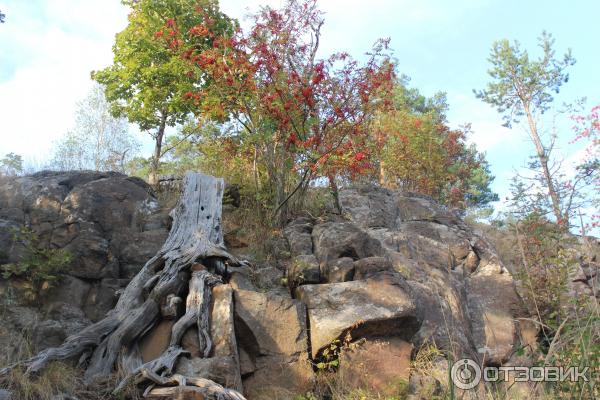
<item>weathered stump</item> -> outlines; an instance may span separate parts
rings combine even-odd
[[[105,318],[89,326],[76,335],[68,337],[60,347],[47,349],[27,360],[0,370],[0,376],[6,375],[14,368],[25,368],[27,373],[36,373],[55,360],[78,360],[80,366],[85,367],[85,380],[89,382],[107,377],[117,369],[127,372],[127,376],[114,391],[119,391],[132,381],[138,384],[149,383],[144,394],[150,398],[170,397],[177,393],[193,393],[206,399],[239,400],[244,397],[234,390],[225,388],[210,380],[173,374],[173,370],[179,356],[186,353],[180,346],[181,339],[186,330],[195,324],[198,330],[202,352],[205,357],[210,353],[211,345],[208,314],[212,286],[220,282],[225,263],[238,264],[238,260],[227,252],[224,246],[221,224],[222,200],[225,185],[222,179],[197,173],[187,172],[184,180],[182,197],[171,213],[173,220],[172,228],[164,245],[154,257],[150,259],[124,290],[115,307]],[[161,356],[144,364],[138,346],[140,339],[157,325],[162,318],[179,319],[173,326],[169,346]],[[178,311],[178,302],[187,297],[185,313],[180,317]]]

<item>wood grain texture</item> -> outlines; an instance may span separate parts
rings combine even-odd
[[[85,372],[86,383],[108,377],[117,368],[130,373],[116,389],[119,390],[132,381],[140,384],[145,381],[159,383],[157,377],[168,380],[178,357],[185,352],[179,345],[182,336],[189,325],[197,324],[202,348],[205,356],[210,353],[211,345],[208,311],[212,286],[221,281],[221,277],[207,270],[191,272],[190,267],[196,263],[207,265],[238,264],[238,260],[228,253],[224,245],[221,223],[222,202],[224,183],[222,179],[197,173],[188,172],[185,176],[182,195],[177,205],[172,211],[173,224],[167,240],[157,254],[149,260],[124,290],[113,310],[104,318],[65,340],[61,346],[45,350],[33,357],[0,370],[0,376],[6,375],[13,368],[25,368],[27,373],[34,373],[43,369],[50,361],[78,359],[81,366],[87,365]],[[184,316],[174,325],[169,346],[161,356],[143,365],[138,346],[139,340],[157,325],[161,317],[161,307],[165,305],[168,297],[182,296],[189,291]],[[212,381],[200,380],[195,387],[207,389],[207,398],[239,400],[244,398],[239,393],[222,387]],[[192,377],[187,382],[195,382]]]

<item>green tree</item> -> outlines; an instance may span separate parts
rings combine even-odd
[[[5,21],[5,15],[0,9],[0,23],[4,23]]]
[[[474,91],[478,98],[496,107],[498,111],[502,113],[507,127],[525,117],[528,125],[528,133],[535,147],[538,167],[541,171],[545,187],[551,202],[551,209],[557,221],[567,226],[569,222],[569,210],[562,204],[559,189],[549,166],[549,154],[552,146],[543,142],[538,125],[539,116],[549,110],[550,106],[554,99],[552,93],[558,93],[562,85],[568,81],[569,77],[566,69],[575,63],[570,50],[565,53],[562,59],[557,59],[553,50],[554,40],[550,34],[543,32],[539,40],[539,46],[543,52],[539,59],[530,59],[529,53],[521,48],[517,41],[511,45],[507,39],[494,42],[489,59],[492,67],[488,72],[492,80],[483,91]]]
[[[113,48],[114,60],[112,65],[103,70],[92,72],[92,78],[105,86],[107,99],[111,102],[113,115],[126,116],[130,122],[138,124],[141,130],[150,134],[155,142],[150,175],[150,183],[156,183],[160,159],[164,154],[165,130],[167,126],[174,126],[184,122],[190,113],[199,109],[184,96],[192,91],[199,91],[207,82],[207,77],[201,68],[190,68],[189,53],[184,53],[184,43],[194,36],[194,44],[199,49],[212,47],[214,38],[232,35],[236,25],[234,21],[219,11],[217,0],[123,0],[123,3],[131,8],[128,26],[116,36],[116,42]],[[199,25],[205,34],[199,40],[198,36]]]
[[[15,176],[21,174],[23,171],[23,161],[21,155],[16,154],[11,152],[11,153],[6,154],[4,158],[0,160],[0,173],[9,176]]]
[[[391,107],[378,114],[371,133],[372,146],[378,165],[378,180],[381,185],[426,194],[447,205],[461,209],[484,207],[491,202],[497,200],[497,195],[491,191],[490,185],[494,178],[491,174],[484,154],[478,152],[474,146],[468,146],[466,140],[471,128],[467,126],[463,129],[450,129],[445,122],[448,107],[444,93],[440,92],[429,98],[422,95],[417,89],[408,87],[408,78],[403,76],[396,83]]]

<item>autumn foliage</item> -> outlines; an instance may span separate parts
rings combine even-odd
[[[271,193],[273,208],[286,213],[288,201],[304,192],[311,182],[327,181],[336,195],[338,184],[358,179],[377,180],[380,172],[386,170],[385,184],[430,195],[456,206],[466,208],[473,172],[479,167],[480,155],[465,145],[465,132],[449,129],[438,116],[420,115],[394,105],[394,92],[399,83],[386,39],[379,39],[360,62],[343,52],[322,56],[319,47],[324,19],[316,0],[290,0],[280,9],[264,7],[252,17],[250,29],[232,31],[215,29],[215,22],[204,7],[196,7],[197,23],[185,32],[178,28],[176,19],[167,19],[164,27],[153,34],[156,40],[188,62],[187,76],[204,75],[203,85],[182,95],[197,110],[196,114],[226,126],[220,140],[222,150],[234,146],[229,153],[247,158],[248,176],[257,189],[265,189]]]

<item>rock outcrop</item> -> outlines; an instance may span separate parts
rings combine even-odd
[[[312,228],[306,219],[294,222],[283,231],[289,241],[292,254],[303,259],[311,258],[310,249],[320,266],[320,283],[302,281],[304,271],[292,266],[288,273],[288,282],[296,297],[307,305],[312,357],[316,359],[336,340],[348,343],[365,342],[368,349],[380,343],[408,343],[416,349],[431,344],[457,358],[468,357],[484,365],[500,365],[507,362],[520,345],[518,319],[527,314],[509,271],[504,267],[490,244],[461,221],[459,217],[425,197],[369,186],[340,191],[340,199],[344,220],[313,221]],[[339,370],[354,368],[343,364],[349,357],[340,357]],[[307,242],[310,233],[312,243]]]
[[[33,308],[21,303],[26,312],[14,307],[7,307],[1,324],[10,324],[10,329],[33,329],[33,346],[39,349],[60,344],[66,337],[92,322],[101,319],[115,304],[121,290],[146,262],[162,245],[168,233],[169,217],[162,210],[150,187],[143,180],[116,173],[78,172],[42,172],[29,176],[3,179],[0,183],[0,246],[0,264],[18,261],[25,250],[12,240],[12,231],[26,226],[37,235],[41,248],[63,248],[73,257],[58,286],[47,291],[40,299],[42,307]],[[20,303],[19,282],[0,281],[0,294],[4,301]]]
[[[180,359],[175,369],[182,374],[207,378],[244,392],[248,399],[290,399],[312,390],[318,365],[336,358],[331,366],[350,389],[368,387],[390,397],[427,378],[410,374],[411,363],[419,349],[432,345],[458,359],[466,356],[484,365],[501,365],[511,358],[525,337],[536,336],[515,321],[527,315],[512,278],[487,241],[463,223],[459,217],[425,197],[374,187],[360,187],[341,191],[339,198],[344,215],[316,220],[304,217],[294,220],[282,231],[287,243],[288,260],[276,265],[243,265],[229,270],[227,283],[214,287],[210,318],[214,348],[210,358],[201,358],[197,330],[190,329],[183,335],[182,346],[189,356]],[[120,291],[166,240],[169,221],[151,190],[143,181],[114,173],[66,173],[44,172],[3,182],[0,188],[0,264],[18,261],[23,250],[11,243],[11,229],[26,225],[38,234],[44,247],[67,249],[74,257],[59,286],[45,294],[42,308],[13,303],[0,322],[0,331],[33,328],[33,340],[39,348],[59,345],[66,336],[103,317],[114,305]],[[155,360],[169,344],[172,322],[166,319],[139,343],[143,361]],[[0,280],[0,295],[6,297],[19,290],[18,283]]]

